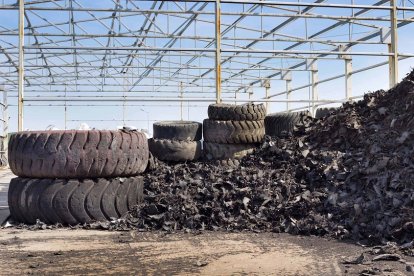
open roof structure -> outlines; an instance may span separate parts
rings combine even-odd
[[[162,103],[180,106],[183,119],[183,104],[206,104],[214,102],[242,103],[247,101],[272,103],[270,110],[286,110],[291,111],[308,108],[313,113],[318,106],[351,100],[363,94],[354,92],[352,79],[354,75],[379,68],[386,74],[386,80],[392,87],[399,79],[399,62],[413,58],[412,44],[414,5],[410,0],[381,0],[251,1],[244,0],[170,1],[107,0],[99,1],[73,0],[33,0],[20,1],[2,0],[0,6],[0,81],[4,86],[9,105],[18,107],[15,116],[19,131],[24,129],[25,108],[37,106],[62,106],[65,112],[65,128],[67,121],[66,113],[69,106],[92,106],[120,107],[122,111],[114,120],[126,121],[125,106],[146,105],[145,113],[160,113],[154,108]],[[339,80],[341,84],[337,91],[321,91],[320,85]]]

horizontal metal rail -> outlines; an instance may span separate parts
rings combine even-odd
[[[37,102],[41,101],[60,102],[104,102],[108,101],[113,102],[126,102],[124,101],[132,102],[136,101],[149,102],[214,102],[217,100],[214,98],[176,98],[178,97],[170,98],[166,98],[157,96],[153,98],[136,98],[128,96],[129,97],[118,97],[116,98],[99,98],[95,97],[83,98],[70,98],[68,97],[63,99],[56,97],[43,98],[35,97],[34,98],[30,97],[25,98],[24,102]],[[313,101],[311,100],[293,100],[271,99],[251,99],[247,100],[245,99],[223,98],[223,102],[243,102],[241,103],[250,102],[279,102],[284,103],[288,102],[295,103],[309,103],[313,102],[324,103],[342,103],[345,101],[339,100],[324,100],[322,99]]]

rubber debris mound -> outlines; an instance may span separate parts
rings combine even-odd
[[[350,238],[369,243],[378,243],[388,239],[400,242],[411,242],[414,237],[414,164],[413,160],[414,140],[412,129],[414,122],[414,71],[400,84],[388,92],[380,91],[366,95],[361,102],[348,103],[320,120],[310,119],[295,130],[294,136],[270,139],[264,142],[259,150],[243,158],[239,168],[226,169],[204,163],[178,164],[174,165],[162,164],[153,172],[145,176],[146,203],[138,207],[130,216],[130,223],[138,228],[171,230],[188,229],[273,231],[300,234],[328,235],[340,238]]]

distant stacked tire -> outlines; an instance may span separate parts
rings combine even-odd
[[[263,104],[256,105],[252,104],[240,105],[218,104],[211,104],[208,109],[209,119],[205,119],[203,125],[204,145],[203,145],[205,157],[209,160],[214,160],[215,163],[226,165],[236,165],[240,162],[236,161],[255,150],[258,144],[262,142],[265,136],[264,119],[266,115],[266,110]]]
[[[337,110],[339,108],[331,107],[326,107],[322,108],[318,108],[316,111],[315,117],[316,119],[320,119],[329,115]]]
[[[275,113],[267,115],[264,121],[265,125],[266,135],[274,137],[281,137],[281,136],[293,133],[295,126],[303,124],[305,119],[311,116],[310,112],[306,111],[301,111],[299,112],[287,112]]]
[[[18,176],[11,181],[8,194],[10,212],[13,219],[18,222],[33,224],[38,220],[50,224],[60,223],[66,225],[72,225],[119,218],[143,200],[143,177],[137,176],[147,168],[149,155],[147,140],[145,134],[135,131],[83,130],[70,130],[68,131],[36,131],[20,132],[12,135],[9,144],[9,153],[10,167],[13,173]]]
[[[200,158],[202,154],[202,144],[200,140],[202,139],[202,123],[191,121],[161,121],[153,124],[153,138],[149,139],[149,147],[151,154],[160,160],[177,162],[194,161]]]

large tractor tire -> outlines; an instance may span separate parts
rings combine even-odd
[[[256,121],[263,120],[266,115],[266,107],[262,104],[257,105],[253,104],[238,105],[222,104],[211,104],[208,108],[208,113],[209,119],[213,120],[228,121],[242,121],[247,120]]]
[[[202,124],[198,122],[188,121],[161,121],[153,123],[153,137],[156,139],[165,139],[185,141],[197,141],[201,140],[202,136]]]
[[[203,130],[204,140],[207,142],[229,144],[258,143],[262,142],[265,136],[264,121],[219,121],[215,120],[205,119],[203,125]]]
[[[11,135],[9,146],[9,164],[12,171],[17,176],[29,178],[85,178],[131,176],[144,172],[147,166],[149,154],[147,138],[142,132],[130,131],[87,130],[70,130],[68,131],[31,131],[21,132]]]
[[[66,225],[73,225],[93,222],[94,221],[107,221],[115,218],[119,218],[129,211],[135,206],[143,201],[143,177],[83,179],[85,180],[73,179],[31,179],[18,177],[11,180],[8,195],[8,202],[12,219],[18,222],[29,224],[34,224],[38,220],[50,224],[60,223]]]
[[[149,147],[151,152],[157,159],[165,161],[173,161],[177,162],[182,161],[191,161],[199,159],[202,154],[202,150],[201,141],[182,141],[162,139],[149,139]]]

